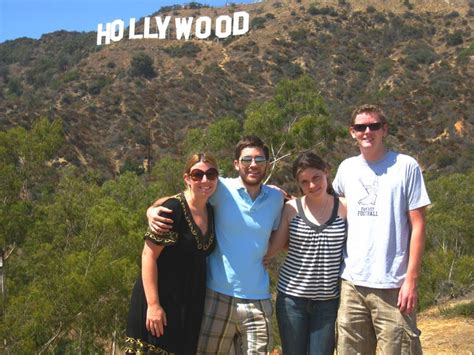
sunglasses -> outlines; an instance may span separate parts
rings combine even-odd
[[[195,169],[190,172],[189,174],[190,178],[194,181],[202,181],[203,177],[206,176],[207,180],[208,180],[212,181],[217,179],[219,174],[218,175],[218,170],[214,168],[211,168],[206,171],[205,172],[199,169]]]
[[[263,156],[258,156],[254,157],[250,156],[245,156],[241,158],[240,157],[240,162],[244,165],[250,165],[252,162],[253,161],[258,165],[263,164],[267,162],[267,159]]]
[[[365,132],[368,127],[370,131],[376,131],[382,128],[383,124],[382,122],[376,122],[378,123],[364,124],[354,124],[352,127],[355,131],[360,132]]]

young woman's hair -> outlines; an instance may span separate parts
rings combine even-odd
[[[267,160],[269,159],[269,149],[267,145],[258,137],[253,135],[243,136],[242,138],[237,144],[235,148],[235,160],[238,160],[240,157],[241,151],[246,148],[261,148],[263,151]]]
[[[190,156],[187,161],[184,168],[184,173],[186,174],[190,173],[191,169],[196,163],[200,162],[204,162],[208,163],[218,169],[218,166],[216,160],[211,154],[207,153],[197,153]]]
[[[321,158],[312,151],[305,151],[299,155],[293,163],[292,170],[293,176],[298,182],[298,177],[301,172],[306,169],[311,168],[317,169],[326,172],[327,178],[327,193],[332,194],[334,193],[331,182],[328,175],[330,166]]]

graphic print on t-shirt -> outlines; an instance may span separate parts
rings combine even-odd
[[[377,216],[378,214],[374,207],[376,204],[378,188],[378,181],[376,177],[370,184],[365,183],[359,179],[359,181],[363,187],[366,193],[366,195],[358,201],[359,209],[357,215],[360,216]]]

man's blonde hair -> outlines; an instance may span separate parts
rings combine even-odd
[[[385,114],[382,109],[378,106],[369,104],[365,104],[353,110],[351,117],[351,126],[353,126],[354,125],[356,116],[362,113],[371,114],[375,114],[378,118],[381,123],[386,124],[387,122]]]

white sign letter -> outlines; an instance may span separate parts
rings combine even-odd
[[[189,17],[187,18],[177,18],[175,19],[176,31],[176,39],[180,40],[183,35],[186,40],[188,40],[191,32],[191,28],[193,20],[193,17]]]
[[[217,38],[225,38],[227,37],[231,34],[232,30],[232,20],[230,16],[227,15],[223,15],[216,18],[216,26],[215,30]],[[223,23],[225,23],[225,33],[222,28],[223,27]]]
[[[196,20],[195,27],[196,37],[200,39],[204,39],[209,37],[211,33],[211,18],[206,16],[202,16],[204,17],[200,17]],[[202,29],[204,23],[204,31],[203,33]]]
[[[111,40],[115,42],[119,41],[123,38],[124,32],[124,22],[121,20],[114,20],[111,24],[111,29],[110,34]],[[118,34],[117,31],[117,25],[118,27]]]
[[[155,18],[157,25],[159,36],[160,39],[165,39],[166,37],[166,32],[170,22],[171,16],[167,16],[166,15],[165,20],[163,23],[161,17],[156,16]]]
[[[135,34],[135,25],[136,21],[135,18],[130,18],[129,35],[129,39],[141,39],[143,38],[143,34]]]
[[[158,33],[150,33],[150,19],[149,17],[145,17],[144,20],[144,38],[158,38]]]
[[[242,35],[248,32],[249,30],[249,15],[247,12],[241,11],[240,12],[236,12],[234,13],[233,22],[233,35]],[[240,19],[242,19],[242,27],[240,28],[239,29]]]
[[[98,24],[97,37],[97,45],[101,45],[102,43],[102,38],[106,37],[105,38],[105,44],[110,44],[110,38],[111,26],[109,22],[108,24],[107,22],[105,31],[103,30],[103,26],[102,24]]]

